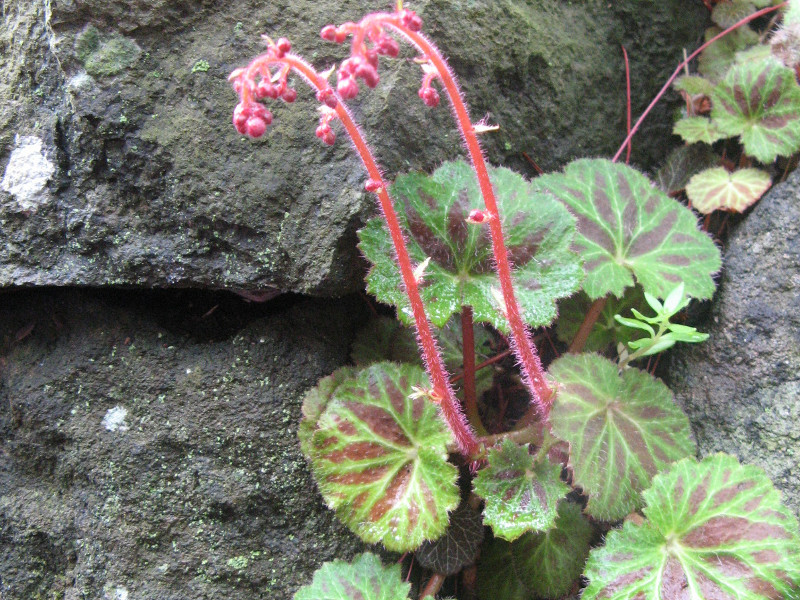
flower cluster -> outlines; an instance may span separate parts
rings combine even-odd
[[[399,43],[387,33],[379,17],[388,16],[388,22],[393,21],[412,32],[419,32],[422,26],[422,20],[413,10],[401,9],[390,15],[375,15],[371,18],[367,18],[358,23],[348,22],[338,26],[328,25],[320,31],[322,39],[341,44],[351,35],[353,36],[351,56],[342,63],[337,73],[337,93],[344,99],[354,98],[359,92],[358,78],[367,86],[373,89],[380,80],[377,70],[379,56],[397,57],[399,53]],[[434,70],[426,70],[422,85],[419,91],[419,95],[427,106],[436,106],[439,102],[439,94],[430,84],[437,74]]]
[[[273,42],[267,38],[268,52],[248,67],[234,70],[229,77],[234,89],[240,96],[240,103],[234,108],[233,123],[238,132],[253,138],[261,137],[273,118],[272,113],[259,101],[269,99],[280,99],[288,103],[294,102],[298,96],[296,90],[288,86],[287,78],[291,69],[291,65],[281,63],[291,50],[291,44],[285,37]],[[274,63],[282,65],[274,74],[269,66]]]

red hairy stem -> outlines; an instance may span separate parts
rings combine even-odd
[[[436,46],[417,30],[411,30],[403,17],[405,10],[394,13],[378,13],[366,16],[354,30],[353,51],[358,52],[363,47],[365,33],[384,25],[396,31],[420,51],[422,55],[433,67],[450,100],[457,124],[469,154],[489,216],[488,222],[492,241],[496,269],[500,283],[504,306],[502,307],[512,332],[510,345],[521,365],[522,377],[543,417],[548,415],[553,391],[547,381],[537,352],[531,341],[518,304],[513,287],[511,268],[494,191],[480,144],[461,92],[454,75]],[[424,98],[420,89],[420,96]]]
[[[612,159],[613,163],[617,161],[625,148],[626,148],[646,117],[666,92],[671,84],[688,64],[692,60],[711,44],[736,29],[764,15],[782,8],[789,4],[787,1],[780,4],[762,9],[742,19],[730,27],[724,30],[703,44],[688,56],[685,60],[681,62],[667,81],[638,119],[617,151]]]
[[[288,53],[277,54],[273,51],[254,59],[242,73],[233,72],[244,79],[239,90],[242,106],[255,101],[252,96],[254,87],[249,84],[270,65],[279,64],[296,72],[312,86],[324,98],[328,99],[327,105],[335,112],[348,134],[368,173],[369,179],[365,188],[377,195],[381,209],[389,230],[406,292],[411,304],[416,327],[417,339],[433,389],[430,397],[439,403],[444,417],[454,435],[460,452],[468,457],[479,452],[479,444],[466,419],[455,396],[429,323],[420,294],[403,233],[381,172],[368,145],[344,103],[334,95],[326,79],[301,57]],[[336,98],[335,105],[331,107],[331,97]]]

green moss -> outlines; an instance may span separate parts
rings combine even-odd
[[[82,62],[87,73],[95,77],[112,76],[117,74],[134,64],[142,51],[136,42],[115,32],[108,35],[102,35],[94,26],[88,26],[76,37],[75,48],[76,57]]]

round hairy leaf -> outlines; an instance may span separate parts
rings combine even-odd
[[[495,536],[512,541],[529,531],[537,532],[551,528],[556,518],[558,502],[569,492],[569,488],[561,479],[561,466],[552,463],[546,455],[534,457],[529,454],[528,444],[520,446],[506,439],[501,447],[490,449],[488,457],[488,466],[480,470],[474,481],[474,492],[487,501],[484,510],[484,522],[491,526]]]
[[[691,458],[674,464],[669,471],[654,478],[652,487],[643,494],[648,505],[644,511],[649,520],[640,526],[630,522],[607,536],[605,546],[592,551],[586,573],[590,581],[582,596],[584,600],[600,599],[617,600],[658,600],[676,598],[688,600],[779,600],[798,597],[800,581],[800,543],[797,520],[780,502],[779,494],[764,473],[756,467],[740,465],[734,456],[716,454],[699,463]]]
[[[684,189],[693,174],[718,164],[720,159],[708,146],[699,144],[678,146],[668,156],[665,162],[658,170],[655,177],[659,188],[667,194],[672,195]]]
[[[430,319],[439,328],[465,305],[473,306],[474,320],[487,322],[507,332],[506,322],[491,290],[501,286],[494,271],[492,249],[488,225],[469,224],[466,220],[472,209],[483,209],[483,203],[476,178],[470,166],[463,162],[445,163],[430,176],[418,173],[399,176],[391,190],[402,225],[408,233],[408,248],[413,261],[419,266],[429,257],[420,291]],[[498,168],[489,170],[496,194],[510,260],[514,266],[514,284],[523,319],[532,326],[548,325],[556,316],[555,300],[573,293],[578,288],[581,272],[579,258],[569,249],[574,233],[574,221],[563,207],[546,194],[533,194],[529,183],[520,175],[507,169]],[[398,306],[399,318],[411,323],[412,315],[395,260],[388,232],[382,219],[373,219],[359,233],[361,250],[373,265],[367,278],[367,287],[380,301]]]
[[[603,159],[581,159],[568,164],[563,174],[545,175],[534,180],[533,184],[556,195],[578,219],[578,234],[574,247],[584,259],[585,278],[583,288],[592,300],[612,293],[619,298],[625,288],[633,285],[634,275],[647,293],[663,298],[681,281],[685,283],[686,293],[696,298],[710,298],[715,288],[711,275],[721,267],[720,253],[708,235],[698,229],[695,215],[687,208],[658,189],[642,174],[630,167]]]
[[[697,116],[692,116],[681,119],[674,124],[673,133],[683,138],[687,143],[692,144],[702,142],[709,145],[725,137],[718,129],[713,121],[707,117]]]
[[[452,437],[438,414],[436,406],[413,392],[414,387],[430,387],[424,371],[419,366],[378,363],[358,371],[347,369],[349,377],[340,379],[334,388],[329,377],[325,381],[326,390],[308,395],[305,401],[320,404],[318,398],[328,393],[322,410],[303,410],[308,414],[318,414],[312,433],[306,433],[303,445],[311,459],[312,472],[327,503],[342,521],[364,540],[372,543],[383,542],[387,549],[400,552],[416,549],[424,540],[438,538],[448,526],[448,512],[458,504],[457,469],[447,461],[446,446]]]
[[[698,62],[698,69],[701,75],[715,82],[720,81],[726,74],[734,62],[737,52],[759,43],[759,35],[748,26],[744,26],[736,29],[714,42],[701,53]],[[723,30],[715,26],[706,30],[705,42],[719,34]]]
[[[399,563],[388,567],[383,566],[378,556],[370,553],[365,553],[355,557],[351,564],[338,559],[332,562],[327,562],[315,572],[312,583],[302,587],[295,593],[294,600],[407,600],[411,585],[402,581]]]
[[[673,400],[672,393],[661,381],[638,369],[626,369],[620,375],[616,364],[597,354],[564,355],[550,366],[549,373],[558,385],[557,394],[550,415],[554,436],[570,443],[570,466],[573,471],[575,485],[581,487],[588,496],[587,513],[601,520],[617,520],[642,506],[641,491],[648,487],[654,475],[672,462],[695,453],[695,445],[691,439],[688,419]]]
[[[450,524],[444,535],[435,541],[424,542],[415,553],[418,562],[424,568],[447,575],[452,575],[459,572],[465,567],[475,562],[484,537],[484,531],[480,515],[467,504],[463,502],[450,516]]]
[[[771,185],[771,179],[769,174],[761,170],[751,168],[741,169],[730,173],[723,166],[706,170],[693,176],[686,187],[686,193],[694,208],[703,214],[708,214],[716,210],[727,210],[735,212],[742,212],[758,200]]]
[[[685,92],[691,96],[694,96],[700,94],[709,96],[714,87],[714,83],[705,78],[698,75],[684,75],[677,78],[673,83],[674,89]]]
[[[776,59],[771,57],[763,60],[747,61],[733,66],[724,79],[715,89],[712,95],[713,102],[712,117],[719,131],[726,136],[739,135],[746,153],[764,163],[771,163],[779,156],[789,155],[800,149],[800,88],[796,81],[793,69],[784,66]]]
[[[713,21],[723,29],[726,29],[732,26],[742,19],[755,12],[755,5],[749,0],[726,0],[715,5],[711,15]]]
[[[617,314],[627,314],[632,307],[643,311],[645,304],[643,293],[639,286],[626,289],[622,298],[608,297],[602,311],[595,324],[584,346],[584,350],[588,352],[603,352],[610,347],[620,343],[625,344],[644,335],[640,332],[622,325],[613,316]],[[558,338],[568,344],[573,340],[590,307],[592,302],[583,291],[559,303],[559,316],[556,327],[556,331]]]
[[[496,538],[484,547],[478,566],[478,595],[481,600],[531,600],[535,598],[559,598],[568,592],[580,575],[589,551],[589,544],[593,528],[582,514],[579,505],[564,501],[559,504],[558,515],[554,528],[538,534],[527,533],[512,543]]]

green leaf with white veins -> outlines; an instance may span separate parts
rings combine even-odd
[[[391,191],[402,227],[408,232],[408,249],[414,264],[421,265],[430,256],[430,261],[424,271],[420,292],[429,317],[435,326],[441,327],[465,305],[473,306],[473,320],[491,323],[496,328],[507,331],[506,321],[492,292],[492,288],[501,288],[493,267],[493,254],[488,224],[472,224],[465,221],[471,210],[484,208],[475,173],[467,163],[461,161],[444,164],[430,176],[414,173],[398,177]],[[532,326],[548,325],[556,316],[555,300],[569,295],[577,289],[582,275],[579,258],[569,249],[574,233],[574,219],[550,195],[533,193],[530,184],[522,176],[507,169],[492,168],[490,175],[496,194],[510,260],[513,266],[514,286],[524,321]],[[361,250],[373,266],[367,277],[367,289],[381,301],[397,306],[400,319],[408,323],[412,320],[409,302],[405,295],[388,232],[382,219],[373,219],[359,233]]]
[[[620,375],[616,364],[596,354],[564,355],[550,366],[549,374],[557,385],[557,394],[550,413],[553,435],[570,443],[570,466],[573,471],[575,483],[590,497],[585,511],[597,519],[611,521],[619,519],[642,506],[641,491],[648,487],[653,476],[670,463],[693,454],[696,448],[691,439],[688,419],[674,402],[670,390],[660,381],[639,369],[626,369]]]
[[[315,573],[311,584],[302,587],[294,594],[294,600],[407,600],[411,585],[402,581],[399,563],[385,568],[377,555],[369,553],[358,555],[351,564],[340,560],[325,563]]]
[[[564,173],[541,176],[532,182],[538,189],[549,191],[562,201],[578,220],[578,234],[574,247],[584,260],[585,279],[582,287],[592,300],[610,294],[620,297],[624,289],[634,284],[634,276],[646,292],[662,298],[683,280],[688,294],[696,298],[710,298],[715,288],[712,276],[721,266],[720,252],[707,234],[699,230],[696,217],[690,210],[655,187],[647,177],[630,167],[603,159],[581,159],[568,164]]]
[[[773,600],[797,599],[800,582],[800,543],[797,520],[780,502],[780,496],[764,473],[755,466],[741,466],[735,457],[718,453],[698,462],[693,459],[682,460],[654,478],[652,487],[643,494],[647,505],[643,511],[648,520],[640,526],[628,521],[622,529],[609,533],[604,547],[592,550],[585,574],[590,581],[582,596],[582,600],[670,600],[677,597],[686,600]]]
[[[343,522],[365,541],[372,543],[382,542],[388,550],[402,552],[415,549],[425,540],[438,538],[447,528],[449,511],[458,505],[459,495],[456,485],[457,469],[447,461],[447,445],[452,439],[434,404],[414,392],[415,388],[429,388],[428,378],[419,366],[377,363],[358,371],[346,367],[343,377],[332,376],[321,381],[324,390],[307,394],[306,399],[312,405],[304,413],[309,415],[300,428],[304,431],[303,449],[310,455],[312,472],[326,502]]]
[[[712,118],[718,130],[726,136],[739,135],[746,153],[764,163],[771,163],[779,156],[786,156],[800,150],[800,87],[795,78],[794,70],[784,66],[776,59],[771,57],[763,60],[749,61],[734,65],[713,92]]]
[[[529,454],[528,445],[519,446],[507,439],[501,447],[489,451],[488,466],[480,470],[474,481],[475,493],[486,500],[484,511],[484,522],[492,527],[495,536],[512,541],[528,531],[538,532],[552,527],[557,515],[557,503],[568,494],[569,488],[561,479],[561,466],[551,463],[546,454],[535,457]]]

